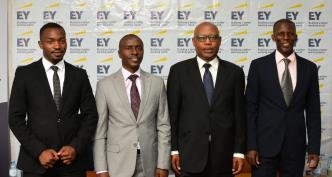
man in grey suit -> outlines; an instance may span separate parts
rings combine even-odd
[[[122,61],[122,68],[115,73],[98,82],[96,92],[96,100],[99,117],[95,138],[94,147],[94,160],[95,168],[98,177],[164,177],[168,176],[168,171],[170,164],[170,127],[166,93],[163,80],[140,69],[140,65],[143,58],[144,50],[142,41],[138,36],[131,34],[127,34],[120,40],[118,53]]]

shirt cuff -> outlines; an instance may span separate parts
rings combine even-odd
[[[102,170],[104,171],[97,171],[96,174],[98,174],[108,172],[107,170]]]
[[[233,156],[234,157],[245,159],[245,158],[244,154],[240,153],[234,153]]]
[[[176,155],[180,153],[177,151],[171,151],[171,155]]]

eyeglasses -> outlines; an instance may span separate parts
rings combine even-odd
[[[196,38],[194,39],[196,39],[200,42],[204,42],[208,39],[212,42],[214,42],[219,40],[222,38],[218,35],[207,35],[209,36],[202,35],[198,35],[194,37]]]

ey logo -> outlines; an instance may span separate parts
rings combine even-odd
[[[110,38],[108,37],[104,37],[107,36],[108,36],[112,34],[114,32],[110,30],[108,31],[103,32],[98,35],[100,37],[97,37],[96,42],[97,47],[109,47],[110,42]]]
[[[182,9],[178,11],[178,20],[188,20],[191,14],[191,10],[193,5],[192,3],[186,3],[182,5],[181,5],[180,9]]]
[[[31,36],[33,34],[33,30],[29,30],[25,32],[23,32],[18,36],[21,36],[17,38],[17,47],[29,47],[29,46],[31,39],[29,36]]]
[[[231,11],[231,20],[243,20],[243,19],[245,12],[244,10],[248,8],[249,4],[248,6],[248,3],[242,3],[240,4],[233,8],[235,9]]]
[[[269,37],[271,36],[273,32],[271,31],[267,31],[269,32],[265,32],[260,35],[259,36],[257,40],[257,46],[260,47],[269,47],[272,39]]]
[[[292,6],[288,8],[288,11],[287,9],[285,16],[286,14],[286,19],[293,20],[297,20],[299,13],[300,12],[295,10],[298,9],[302,7],[304,5],[301,3],[297,3],[299,4],[292,5]]]
[[[58,12],[51,9],[55,9],[59,7],[60,7],[60,3],[54,3],[52,4],[51,4],[48,6],[47,7],[48,10],[43,11],[43,19],[46,20],[54,20],[55,18],[55,16],[57,13]]]
[[[153,74],[161,74],[164,67],[165,66],[161,64],[164,63],[168,61],[168,58],[166,57],[162,57],[158,59],[157,58],[154,62],[153,61],[154,65],[151,65],[150,68],[150,73]]]
[[[28,3],[19,7],[16,13],[16,19],[19,20],[28,20],[29,16],[31,11],[29,10],[25,10],[30,8],[34,5],[32,3]]]
[[[84,30],[81,31],[73,33],[75,34],[73,35],[76,36],[69,39],[70,43],[70,47],[81,47],[83,42],[84,38],[78,36],[84,36],[86,33],[86,31]]]
[[[168,31],[166,30],[162,30],[160,31],[155,33],[154,36],[158,36],[156,37],[150,38],[150,43],[151,47],[162,47],[162,46],[164,39],[162,36],[165,36],[163,35],[167,34]]]
[[[248,33],[248,31],[246,30],[242,31],[241,31],[234,34],[235,37],[232,37],[231,40],[231,47],[243,47],[243,46],[245,39],[246,38],[241,38],[241,36],[249,34]]]
[[[308,13],[308,17],[309,21],[319,21],[322,14],[322,11],[321,10],[325,8],[325,5],[326,4],[322,3],[317,5],[313,7],[312,7]]]
[[[271,10],[274,6],[274,3],[269,3],[271,4],[266,4],[262,5],[259,9],[260,9],[257,13],[257,19],[263,21],[268,21],[270,18],[271,12],[270,8]]]
[[[204,11],[204,19],[207,20],[215,20],[215,19],[217,15],[218,11],[214,10],[221,7],[221,3],[219,2],[217,3],[215,3],[207,7],[208,10],[206,11]]]
[[[100,64],[102,65],[97,65],[97,74],[109,74],[110,70],[110,65]],[[111,57],[103,59],[99,62],[103,63],[112,62],[113,60],[113,58]]]
[[[312,37],[311,36],[308,40],[308,47],[315,48],[321,47],[320,46],[322,40],[321,35],[322,37],[325,33],[325,31],[318,31],[320,32],[316,32],[311,35]]]
[[[188,30],[190,31],[186,31],[182,33],[178,36],[181,36],[177,38],[177,47],[189,47],[189,42],[190,44],[191,38],[188,36],[192,36],[194,32],[193,30]]]
[[[151,8],[155,10],[150,11],[150,20],[162,20],[165,13],[165,11],[163,9],[167,8],[169,5],[165,3],[161,2],[162,3],[157,4],[155,7]]]

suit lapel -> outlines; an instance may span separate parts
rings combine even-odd
[[[199,69],[197,61],[197,58],[193,58],[191,64],[190,66],[189,64],[188,70],[189,78],[191,79],[194,86],[193,90],[194,89],[197,89],[200,97],[204,100],[205,104],[203,105],[209,105],[209,104],[204,87],[204,86]]]
[[[290,105],[295,101],[292,100],[295,100],[299,92],[299,89],[303,88],[302,87],[303,82],[305,79],[305,73],[304,75],[305,71],[305,66],[302,59],[297,54],[296,56],[296,60],[297,64],[296,65],[297,79],[296,84],[292,97]]]
[[[40,59],[37,63],[36,76],[40,78],[41,90],[43,90],[46,95],[45,99],[46,98],[49,102],[50,100],[51,105],[53,105],[53,110],[57,112],[57,109],[54,101],[52,92],[48,81],[44,66],[43,67],[42,59]]]
[[[60,109],[60,113],[62,111],[66,102],[66,100],[68,97],[68,92],[69,94],[72,87],[71,86],[73,82],[74,77],[73,76],[73,68],[69,66],[66,62],[64,62],[65,64],[65,75],[63,87],[61,103]]]
[[[141,70],[141,93],[141,101],[139,111],[138,117],[137,118],[137,122],[141,119],[143,112],[145,109],[145,108],[147,101],[149,98],[151,87],[151,79],[149,75],[145,72]]]
[[[275,56],[275,52],[272,52],[268,58],[267,65],[265,68],[267,70],[266,73],[272,73],[270,74],[271,75],[267,74],[267,77],[271,77],[271,88],[276,88],[276,94],[277,94],[276,98],[280,100],[277,102],[281,103],[281,106],[286,107],[287,107],[287,105],[284,99],[284,98],[281,87],[278,74],[277,66]]]
[[[229,69],[224,65],[222,60],[218,58],[218,68],[217,75],[214,92],[212,99],[212,105],[213,105],[215,101],[219,96],[223,89],[223,87],[227,85],[227,79],[230,72],[226,71]]]
[[[115,90],[121,101],[121,103],[128,113],[132,121],[136,122],[136,119],[132,111],[131,106],[129,102],[129,99],[127,94],[125,85],[124,80],[121,69],[115,73],[115,84],[113,84],[115,88]]]

